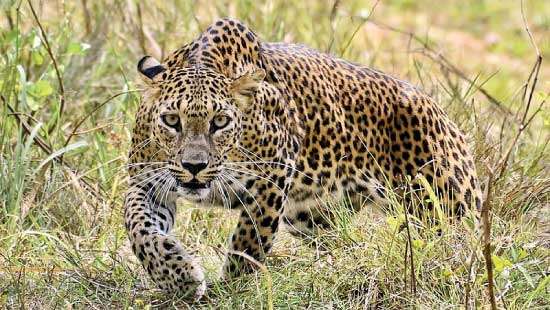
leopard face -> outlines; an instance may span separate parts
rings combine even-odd
[[[241,121],[243,117],[242,106],[248,102],[247,91],[251,94],[258,87],[255,81],[244,83],[248,76],[237,79],[230,79],[208,68],[200,66],[180,68],[168,71],[155,61],[149,60],[149,66],[140,68],[149,87],[151,110],[151,121],[150,139],[165,159],[166,177],[171,189],[187,200],[199,202],[210,198],[213,183],[223,171],[223,165],[229,154],[237,148],[243,130]]]

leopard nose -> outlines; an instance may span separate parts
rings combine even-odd
[[[194,162],[182,161],[181,164],[184,169],[188,170],[191,174],[195,175],[206,168],[208,164],[207,162]]]

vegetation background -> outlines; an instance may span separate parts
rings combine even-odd
[[[550,301],[550,157],[548,153],[550,113],[547,105],[550,71],[544,61],[530,77],[539,52],[544,59],[550,56],[550,1],[541,0],[517,1],[486,0],[300,1],[269,0],[169,1],[123,1],[1,0],[0,12],[0,306],[8,308],[137,308],[190,306],[177,296],[165,296],[154,288],[129,248],[122,218],[122,203],[125,187],[125,164],[139,93],[135,65],[141,56],[148,53],[159,58],[192,39],[217,17],[232,16],[244,20],[266,41],[299,42],[378,69],[413,82],[431,94],[470,137],[492,217],[492,257],[497,305],[509,309],[548,308]],[[175,234],[201,257],[208,271],[209,295],[192,307],[219,308],[435,308],[488,307],[487,277],[478,237],[467,222],[443,223],[444,235],[438,237],[432,230],[403,229],[403,214],[398,211],[382,214],[367,209],[354,219],[336,202],[325,202],[338,213],[336,228],[310,246],[283,234],[267,262],[268,272],[253,274],[226,284],[216,281],[226,241],[236,221],[229,210],[197,210],[193,205],[181,204]]]

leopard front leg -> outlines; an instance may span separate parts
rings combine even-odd
[[[169,234],[174,222],[175,207],[175,201],[162,200],[162,204],[152,193],[150,185],[136,185],[129,186],[125,201],[125,223],[133,251],[149,274],[161,289],[170,293],[177,293],[181,295],[198,299],[204,294],[206,288],[203,268],[195,259],[183,249],[179,241]]]
[[[248,195],[241,201],[243,208],[236,228],[231,238],[230,246],[224,267],[224,277],[230,277],[239,275],[250,271],[256,269],[256,264],[245,256],[249,256],[258,262],[262,263],[265,259],[266,255],[270,251],[273,244],[274,238],[279,226],[279,220],[283,210],[283,206],[286,200],[286,189],[288,185],[279,186],[274,182],[266,180],[261,180],[255,182],[255,189],[249,193],[255,196]]]

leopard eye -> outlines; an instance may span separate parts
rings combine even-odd
[[[180,119],[178,115],[174,114],[166,114],[161,116],[162,121],[168,126],[175,129],[177,131],[179,131],[181,128],[180,123]]]
[[[229,123],[231,119],[228,116],[224,115],[219,115],[213,118],[211,126],[212,131],[215,131],[223,128],[227,126]]]

